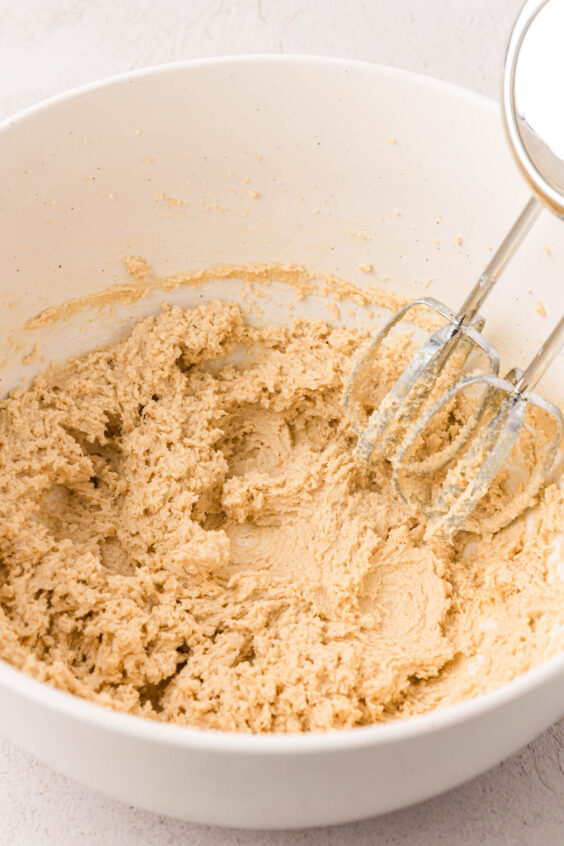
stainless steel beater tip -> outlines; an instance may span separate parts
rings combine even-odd
[[[448,540],[462,527],[492,532],[498,531],[518,516],[524,506],[539,490],[554,461],[562,438],[563,418],[558,406],[531,392],[521,392],[517,386],[521,374],[514,369],[503,379],[491,374],[464,376],[430,406],[406,434],[392,461],[394,487],[401,498],[429,516],[426,537],[438,535]],[[429,502],[425,502],[409,490],[407,483],[410,467],[407,457],[431,421],[455,396],[473,385],[484,385],[492,414],[488,422],[479,429],[466,452],[459,458]],[[501,470],[524,426],[527,408],[531,406],[536,406],[552,418],[555,422],[553,437],[547,438],[542,460],[536,465],[519,497],[512,499],[506,507],[497,510],[494,515],[473,526],[469,518]]]

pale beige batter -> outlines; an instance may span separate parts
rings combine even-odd
[[[454,547],[424,540],[425,520],[393,497],[386,462],[361,469],[352,458],[355,438],[342,409],[343,383],[365,333],[300,321],[291,328],[250,328],[235,304],[216,302],[184,312],[176,307],[140,321],[126,340],[50,370],[0,404],[0,657],[40,679],[88,699],[134,714],[200,727],[256,732],[336,729],[404,717],[496,687],[564,648],[564,547],[559,531],[564,524],[564,494],[550,484],[530,513],[494,536],[459,533]],[[408,352],[399,348],[388,353],[379,376],[381,390],[399,374]]]

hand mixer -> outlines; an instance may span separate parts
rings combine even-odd
[[[524,426],[528,409],[537,408],[552,421],[551,433],[545,433],[546,445],[521,495],[487,522],[487,529],[494,532],[514,519],[524,509],[543,482],[553,464],[562,437],[563,421],[558,407],[532,392],[564,342],[564,320],[563,316],[524,372],[513,369],[503,378],[499,377],[499,356],[495,347],[480,334],[485,322],[478,312],[544,206],[564,218],[564,110],[561,106],[564,77],[561,38],[564,28],[564,0],[528,0],[516,21],[507,50],[503,83],[503,111],[510,147],[535,196],[530,199],[457,313],[432,297],[418,298],[400,309],[370,341],[349,378],[345,393],[345,409],[359,437],[355,452],[361,461],[369,462],[376,448],[391,462],[393,487],[404,500],[429,515],[427,536],[438,534],[448,539],[460,528],[472,528],[470,517],[502,469]],[[371,374],[388,334],[409,312],[425,306],[446,321],[417,350],[387,395],[372,409]],[[424,460],[413,460],[431,423],[446,411],[464,392],[481,388],[473,412],[449,444]],[[481,350],[487,361],[487,373],[460,375],[473,350]],[[452,375],[443,393],[436,397],[437,383],[449,366]],[[418,485],[406,485],[406,478],[425,477],[426,496],[420,495]]]

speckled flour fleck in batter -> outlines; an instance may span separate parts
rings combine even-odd
[[[366,333],[297,320],[291,328],[250,328],[237,305],[217,302],[184,312],[176,307],[140,321],[126,340],[49,370],[0,404],[0,656],[33,676],[85,698],[131,713],[192,726],[256,732],[336,729],[408,716],[491,689],[564,648],[563,496],[557,485],[549,485],[530,514],[494,536],[460,533],[454,547],[423,541],[425,521],[393,497],[386,463],[359,469],[351,455],[356,440],[342,409],[343,383]],[[392,350],[382,365],[381,380],[391,382],[403,367],[406,351]]]

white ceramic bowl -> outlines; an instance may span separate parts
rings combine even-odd
[[[114,311],[83,310],[67,322],[27,332],[19,327],[39,310],[126,281],[122,257],[142,254],[161,275],[214,265],[272,261],[296,262],[368,285],[388,276],[386,284],[403,293],[420,294],[422,281],[435,277],[428,291],[455,307],[528,195],[506,151],[496,106],[480,97],[428,79],[365,64],[305,58],[254,57],[173,65],[125,76],[56,98],[9,121],[0,133],[1,230],[3,234],[0,328],[3,391],[27,379],[42,366],[40,360],[25,366],[20,360],[36,341],[43,356],[61,358],[121,334],[137,315],[157,310],[162,292]],[[49,688],[0,662],[0,725],[4,733],[49,764],[95,789],[147,809],[200,822],[246,827],[289,827],[337,823],[381,813],[430,797],[482,772],[529,741],[564,712],[564,659],[563,655],[489,695],[404,722],[310,736],[246,736],[186,729],[118,714]],[[485,309],[490,333],[515,364],[522,364],[564,306],[562,232],[546,212]],[[240,298],[241,285],[224,281],[197,288],[177,288],[166,299],[186,305],[211,295]],[[272,303],[265,300],[266,318],[282,319],[289,293],[277,285]],[[319,298],[297,302],[295,313],[327,315]],[[560,358],[545,388],[557,397],[564,369]],[[344,321],[367,324],[366,312],[343,307]],[[533,310],[536,300],[543,299],[550,316],[544,319]],[[374,262],[373,274],[359,272],[360,262]],[[553,243],[553,256],[543,253],[545,243]]]

